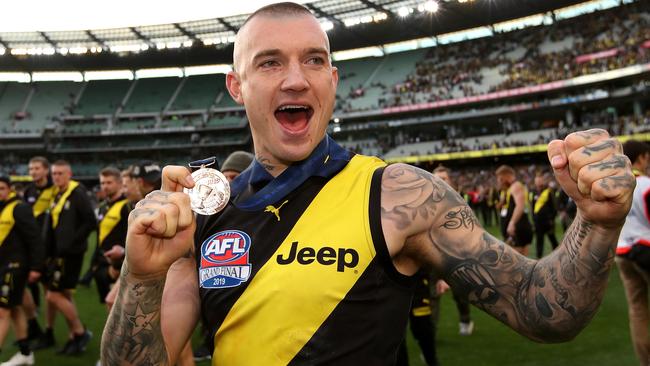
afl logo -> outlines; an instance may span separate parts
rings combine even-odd
[[[213,263],[224,263],[233,261],[248,253],[251,239],[248,234],[236,230],[220,232],[209,237],[202,245],[202,254],[205,259]]]
[[[244,232],[236,230],[228,230],[216,233],[207,238],[201,245],[201,261],[199,271],[200,283],[202,288],[221,288],[237,286],[243,282],[247,281],[250,275],[251,267],[248,257],[251,243],[251,239],[249,235]]]

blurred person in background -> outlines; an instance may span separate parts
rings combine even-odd
[[[161,184],[161,169],[159,164],[148,160],[144,160],[131,167],[133,177],[135,178],[135,182],[139,192],[142,197],[155,190],[160,188]]]
[[[40,277],[42,272],[45,253],[38,226],[29,204],[23,203],[12,189],[9,177],[4,175],[0,175],[0,348],[3,344],[12,321],[19,351],[9,360],[0,365],[5,366],[34,365],[34,356],[27,337],[27,318],[21,306],[24,290],[27,283],[35,283]]]
[[[53,253],[49,261],[46,298],[53,311],[47,313],[47,330],[35,346],[35,350],[54,346],[55,342],[53,328],[56,315],[56,311],[60,311],[65,318],[69,331],[69,338],[63,348],[59,350],[57,354],[74,355],[84,352],[93,334],[85,328],[80,319],[79,314],[73,299],[73,294],[78,282],[85,252],[87,248],[87,240],[89,233],[96,229],[96,218],[86,190],[79,182],[72,180],[72,170],[70,164],[63,160],[59,160],[52,164],[51,174],[53,182],[56,187],[55,195],[50,212],[51,223],[50,238],[53,244]]]
[[[23,193],[24,201],[30,205],[37,224],[39,238],[44,247],[46,258],[49,258],[52,251],[51,247],[46,247],[48,240],[47,235],[49,231],[49,211],[54,195],[55,188],[52,182],[49,170],[50,164],[46,158],[41,156],[35,156],[29,160],[28,169],[32,181],[25,189]],[[28,283],[29,291],[24,291],[23,303],[23,307],[28,320],[28,338],[30,342],[35,341],[40,338],[43,334],[42,330],[38,322],[38,306],[40,306],[40,291],[38,282]],[[46,276],[41,276],[40,280],[44,281]]]
[[[230,183],[243,171],[248,168],[254,159],[253,154],[243,151],[235,151],[228,156],[221,167],[221,171],[228,180]]]
[[[500,189],[505,191],[505,197],[500,210],[501,224],[501,232],[506,242],[514,247],[515,250],[525,256],[528,256],[528,247],[532,241],[533,231],[527,216],[527,199],[526,188],[521,182],[517,180],[514,169],[507,165],[501,165],[495,172]]]
[[[626,219],[618,241],[616,261],[625,291],[628,304],[628,312],[631,340],[640,366],[650,365],[650,338],[648,332],[650,313],[648,302],[648,292],[650,285],[650,218],[648,214],[650,210],[650,179],[646,174],[650,161],[650,147],[647,143],[635,140],[629,140],[623,144],[624,153],[632,163],[633,170],[637,183],[634,193],[632,207]]]
[[[472,334],[475,325],[471,318],[471,312],[470,303],[468,297],[460,293],[456,292],[452,291],[453,296],[459,316],[459,335],[468,336]],[[439,309],[439,297],[449,288],[448,284],[441,279],[434,278],[432,282],[435,284],[434,294],[435,294],[433,298],[436,303],[434,305],[434,309]],[[433,170],[433,175],[439,178],[449,185],[452,189],[456,188],[450,176],[450,170],[442,165]],[[433,326],[437,329],[437,320]],[[438,318],[438,314],[435,314],[434,319]]]
[[[555,194],[553,190],[548,184],[551,178],[550,173],[540,173],[535,174],[534,182],[535,188],[529,194],[530,205],[533,209],[533,220],[536,239],[536,249],[537,259],[543,256],[545,236],[548,237],[553,250],[558,246],[558,242],[555,236],[555,220],[557,216],[557,212],[555,208],[554,199]]]
[[[134,206],[142,197],[136,178],[133,174],[133,168],[131,167],[121,171],[121,177],[123,194],[131,203]]]
[[[124,196],[120,171],[112,167],[108,167],[101,170],[99,174],[100,185],[105,199],[99,203],[98,212],[98,236],[97,245],[94,251],[90,269],[85,276],[87,281],[91,277],[95,278],[100,303],[105,303],[105,298],[118,277],[125,251],[126,234],[128,223],[128,215],[132,208],[130,201]]]

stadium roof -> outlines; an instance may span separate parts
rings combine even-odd
[[[96,70],[103,69],[181,66],[222,63],[231,63],[233,36],[249,14],[240,14],[215,18],[154,25],[144,25],[118,28],[48,31],[0,32],[0,71],[72,70]],[[546,13],[552,10],[584,2],[577,0],[357,0],[319,0],[304,4],[316,15],[329,34],[333,51],[377,45],[417,38],[428,37],[481,26],[489,26],[493,24],[534,14]]]

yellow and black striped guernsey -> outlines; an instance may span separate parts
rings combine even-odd
[[[199,218],[196,239],[202,313],[204,323],[212,333],[214,341],[213,365],[394,365],[397,348],[404,336],[412,292],[411,279],[400,274],[394,269],[381,231],[380,212],[381,175],[385,164],[380,159],[355,155],[332,177],[310,176],[289,193],[256,210],[243,210],[234,198],[220,215]],[[313,154],[310,159],[321,159]]]

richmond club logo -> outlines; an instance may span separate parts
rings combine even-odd
[[[204,288],[225,288],[237,286],[249,279],[251,271],[251,266],[249,262],[249,251],[251,243],[251,239],[249,235],[244,232],[236,230],[227,230],[214,234],[204,241],[201,246],[201,261],[199,271],[200,286]]]

